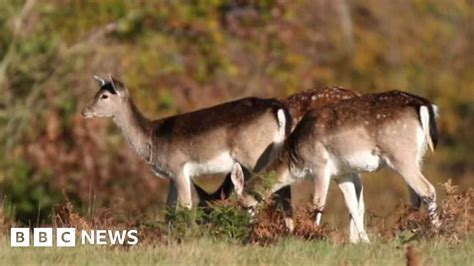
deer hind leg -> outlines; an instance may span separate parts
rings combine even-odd
[[[396,160],[393,162],[393,168],[403,177],[406,182],[410,187],[418,196],[426,204],[432,225],[436,227],[440,226],[439,218],[437,213],[436,192],[434,187],[423,175],[420,170],[417,160],[409,160],[405,157],[404,159],[400,160]]]
[[[293,213],[293,210],[291,200],[291,187],[292,186],[288,185],[275,192],[274,196],[277,204],[277,206],[282,207],[284,218],[285,223],[286,227],[290,233],[294,231],[294,222],[292,217]]]
[[[363,187],[361,178],[360,174],[353,174],[348,178],[350,178],[355,188],[355,192],[358,204],[358,211],[361,222],[364,227],[365,227],[364,220],[365,211],[365,207],[363,195]],[[350,214],[350,223],[349,230],[350,240],[352,243],[356,243],[360,241],[359,232],[353,217]]]

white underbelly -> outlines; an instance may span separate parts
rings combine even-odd
[[[227,152],[221,154],[209,160],[201,162],[190,162],[186,163],[184,169],[186,174],[190,177],[205,175],[220,174],[225,174],[231,172],[232,167],[235,161],[228,152]]]
[[[336,175],[345,173],[358,172],[372,172],[376,170],[382,166],[383,162],[382,158],[373,151],[368,150],[366,151],[362,151],[346,155],[342,157],[332,157],[333,164],[334,166],[332,172]]]

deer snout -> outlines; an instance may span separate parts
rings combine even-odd
[[[92,112],[90,109],[90,107],[84,107],[81,112],[81,115],[85,118],[91,118],[93,117]]]

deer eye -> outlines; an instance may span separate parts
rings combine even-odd
[[[101,99],[107,99],[108,97],[108,95],[104,94],[101,96]]]

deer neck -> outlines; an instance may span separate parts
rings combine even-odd
[[[151,121],[144,116],[142,114],[131,100],[128,100],[127,106],[124,110],[114,117],[114,121],[121,130],[126,139],[134,151],[142,158],[147,161],[151,161],[151,140],[150,135],[151,125]]]
[[[266,199],[272,194],[280,189],[285,186],[291,183],[290,177],[289,166],[289,156],[287,151],[284,149],[279,153],[278,157],[273,160],[271,164],[266,167],[265,170],[260,173],[256,176],[249,180],[249,190],[254,194],[258,194],[262,198]]]

